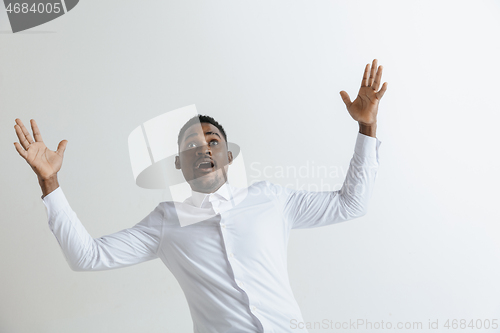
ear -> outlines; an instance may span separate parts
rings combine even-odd
[[[228,151],[228,158],[229,164],[232,164],[233,158],[232,152],[230,151]]]
[[[175,168],[179,170],[181,169],[180,161],[179,156],[175,156]]]

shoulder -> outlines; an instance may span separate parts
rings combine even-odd
[[[172,201],[163,201],[165,202],[160,202],[157,208],[159,210],[161,210],[162,218],[162,224],[166,226],[179,226],[179,219],[187,213],[191,212],[192,206],[186,202]]]
[[[161,214],[163,218],[166,218],[175,214],[176,208],[180,203],[172,201],[164,201],[159,203],[155,210],[156,211]]]
[[[164,209],[163,203],[159,203],[154,209],[138,223],[135,226],[135,228],[150,229],[161,229],[161,227],[165,218],[166,214],[165,207]]]

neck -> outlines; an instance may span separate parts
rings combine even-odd
[[[217,190],[225,184],[225,183],[226,182],[222,183],[213,187],[207,188],[202,188],[196,187],[191,184],[190,184],[192,191],[208,194],[216,192]]]

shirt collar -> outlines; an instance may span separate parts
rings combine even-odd
[[[205,193],[194,191],[192,190],[191,202],[195,207],[201,208],[204,203],[209,201],[211,199],[208,197],[212,196],[220,200],[230,201],[232,197],[230,185],[226,181],[215,193]]]

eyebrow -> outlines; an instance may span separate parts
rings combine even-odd
[[[208,131],[203,134],[208,135],[214,135],[218,136],[222,141],[222,139],[219,134],[215,132]],[[198,133],[193,133],[191,134],[186,137],[185,137],[183,141],[185,142],[189,137],[196,136],[197,134]]]

